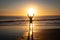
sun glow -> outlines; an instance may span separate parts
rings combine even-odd
[[[34,12],[35,12],[34,8],[29,8],[27,12],[28,12],[28,16],[32,17],[33,15],[34,17]]]

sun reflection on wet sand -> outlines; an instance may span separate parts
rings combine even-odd
[[[35,29],[37,28],[34,22],[33,23],[29,23],[26,28],[28,30],[25,32],[24,33],[22,36],[18,37],[18,39],[16,40],[28,40],[28,35],[31,37],[29,37],[30,39],[31,40],[32,38],[32,34],[33,34],[33,39],[35,39],[35,32],[37,32],[39,31]],[[29,35],[29,34],[30,34],[31,35]],[[32,32],[33,32],[33,33],[32,33]]]
[[[30,40],[32,38],[32,34],[33,24],[31,22],[28,27],[29,27],[28,30],[28,32],[25,32],[22,36],[18,37],[18,39],[16,40],[28,40],[28,36],[30,36]],[[27,34],[30,33],[30,35]]]
[[[31,22],[30,25],[30,35],[32,35],[33,24]]]

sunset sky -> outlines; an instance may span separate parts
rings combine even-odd
[[[35,14],[36,16],[40,16],[53,15],[60,15],[60,0],[0,0],[0,16],[27,16],[27,12],[28,8],[34,8],[35,10]]]

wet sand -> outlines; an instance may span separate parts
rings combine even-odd
[[[41,31],[39,32],[34,32],[33,35],[33,40],[60,40],[60,29],[41,29]],[[28,37],[25,35],[21,36],[23,37],[18,37],[17,40],[27,40]]]

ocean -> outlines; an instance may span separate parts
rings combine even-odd
[[[0,40],[28,40],[28,33],[30,25],[29,20],[29,18],[24,16],[0,16]],[[33,20],[33,24],[32,22],[33,28],[33,40],[60,40],[60,16],[37,16],[39,17],[34,17]]]

